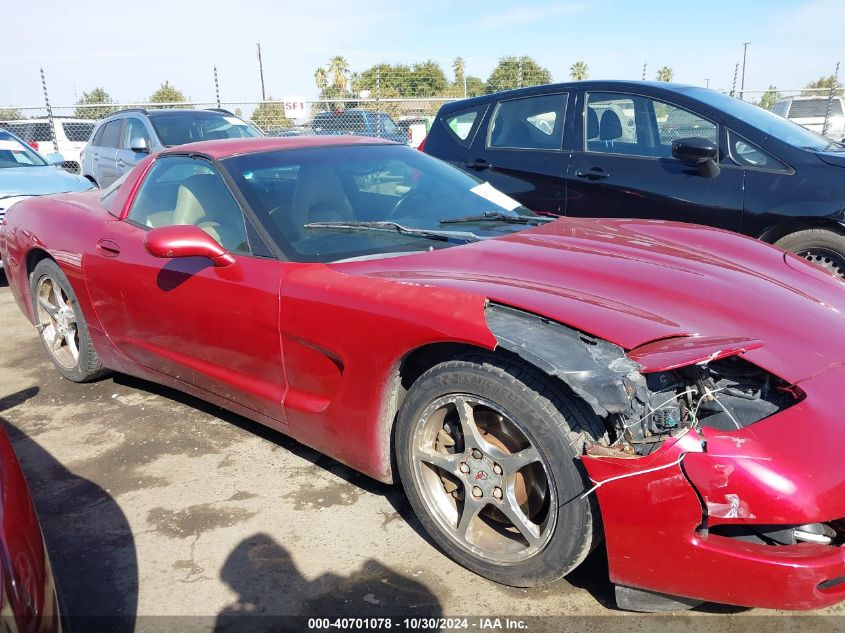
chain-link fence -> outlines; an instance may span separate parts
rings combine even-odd
[[[178,143],[243,135],[243,122],[270,136],[333,135],[361,135],[385,138],[417,147],[425,137],[440,106],[456,97],[426,98],[377,98],[355,99],[344,97],[336,99],[250,102],[242,101],[183,103],[150,103],[61,105],[48,107],[0,107],[0,126],[18,135],[42,154],[60,153],[64,160],[63,167],[73,173],[81,173],[82,151],[100,120],[115,112],[133,110],[143,119],[143,111],[154,113],[163,108],[196,109],[222,109],[221,116],[202,124],[183,120]],[[771,90],[746,90],[737,96],[835,140],[845,139],[845,105],[841,90],[817,89]],[[117,148],[132,141],[127,125],[125,131],[111,141]],[[240,121],[226,120],[227,115],[234,115]]]
[[[242,121],[269,136],[332,135],[361,135],[385,138],[417,147],[422,142],[440,106],[452,98],[412,99],[357,99],[298,101],[289,102],[270,100],[264,102],[91,104],[68,106],[0,108],[0,127],[17,135],[42,154],[60,153],[64,160],[63,167],[73,173],[81,173],[81,153],[100,120],[116,112],[134,110],[139,119],[156,120],[155,113],[163,108],[188,110],[219,109],[221,116],[199,122],[183,117],[172,125],[183,126],[178,135],[181,142],[187,142],[244,135]],[[114,140],[118,148],[132,140],[127,129]],[[230,115],[237,117],[240,121],[233,120]],[[152,112],[152,117],[142,116]]]
[[[742,98],[818,133],[837,141],[845,140],[845,100],[842,89],[809,88],[784,90],[773,88],[765,91],[744,91]]]

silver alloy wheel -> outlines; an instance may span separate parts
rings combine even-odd
[[[71,302],[57,281],[48,275],[44,275],[37,281],[37,310],[38,328],[45,345],[56,361],[61,365],[69,369],[76,367],[79,359],[79,336],[76,316],[72,307]]]
[[[841,279],[845,279],[845,257],[838,253],[830,249],[822,248],[810,248],[798,253],[798,255],[819,266]]]
[[[427,407],[416,424],[411,456],[414,482],[429,510],[446,534],[461,546],[479,557],[499,563],[511,563],[525,560],[543,549],[554,531],[557,513],[557,495],[546,462],[517,421],[500,407],[487,399],[464,394],[439,397]]]

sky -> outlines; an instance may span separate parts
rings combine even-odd
[[[736,63],[742,61],[742,42],[749,42],[746,69],[746,90],[765,90],[770,84],[782,89],[798,88],[833,71],[837,60],[845,61],[845,0],[711,0],[707,3],[654,0],[580,0],[523,2],[488,0],[483,2],[371,0],[365,2],[314,0],[234,2],[230,0],[146,0],[142,3],[105,3],[100,0],[43,0],[36,2],[0,0],[6,24],[0,55],[0,106],[42,106],[44,101],[39,68],[44,67],[52,105],[71,105],[83,91],[103,86],[116,102],[142,102],[166,79],[194,102],[214,101],[213,66],[217,66],[222,102],[255,101],[262,99],[255,43],[261,41],[267,95],[278,98],[288,95],[316,96],[313,71],[335,54],[343,55],[355,72],[377,63],[413,63],[431,59],[438,61],[451,79],[451,59],[461,55],[466,61],[466,73],[486,79],[502,55],[529,55],[550,70],[556,82],[569,80],[569,66],[579,59],[587,62],[591,79],[640,79],[644,62],[651,80],[660,66],[671,65],[679,82],[730,90]]]

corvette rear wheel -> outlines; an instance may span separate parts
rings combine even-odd
[[[602,423],[583,402],[558,388],[542,373],[490,357],[471,357],[436,365],[413,384],[399,412],[396,440],[397,463],[404,488],[419,519],[436,543],[457,562],[486,578],[512,586],[532,586],[557,579],[576,567],[592,549],[599,516],[590,499],[578,498],[589,484],[578,458],[584,441],[604,436]]]
[[[37,264],[30,278],[31,288],[37,325],[41,340],[55,366],[64,377],[75,382],[83,382],[92,380],[102,376],[105,372],[92,345],[85,320],[79,308],[76,296],[66,276],[54,261],[46,259]]]

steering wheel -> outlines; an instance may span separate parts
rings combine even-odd
[[[430,192],[411,189],[400,198],[388,214],[388,219],[395,219],[409,214],[409,210],[413,209],[415,204],[417,205],[424,204],[429,205],[434,202],[433,196]]]

